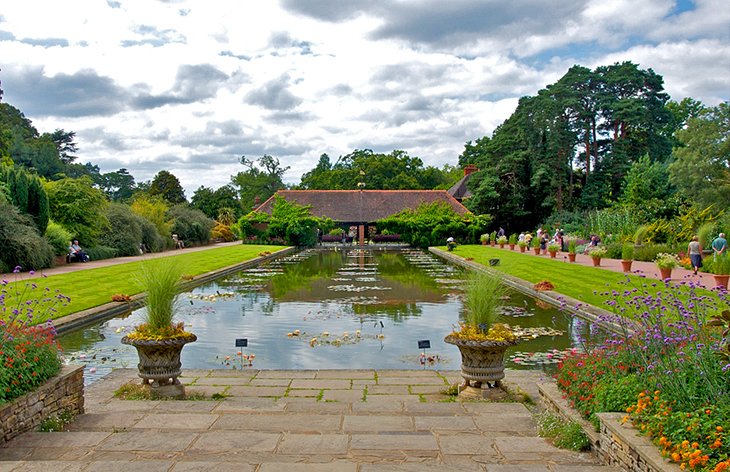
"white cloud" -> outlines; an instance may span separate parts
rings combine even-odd
[[[0,27],[3,61],[1,78],[6,100],[22,109],[42,132],[60,128],[77,131],[80,161],[97,163],[105,173],[125,166],[137,180],[147,180],[163,168],[180,177],[189,198],[199,185],[219,187],[241,168],[238,159],[242,153],[253,159],[267,152],[291,168],[285,177],[292,184],[315,165],[322,152],[335,158],[363,146],[384,151],[400,148],[430,165],[455,164],[465,142],[489,134],[512,113],[520,96],[534,94],[577,63],[592,67],[629,59],[664,76],[666,89],[677,100],[689,95],[713,105],[730,97],[728,11],[720,0],[697,0],[695,8],[676,15],[673,0],[562,2],[559,7],[540,1],[455,0],[447,3],[435,0],[286,0],[252,3],[235,0],[161,2],[145,0],[119,0],[112,2],[58,2],[33,0],[4,4]]]

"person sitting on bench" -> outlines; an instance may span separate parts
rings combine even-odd
[[[184,247],[184,242],[180,239],[179,238],[177,234],[172,234],[172,238],[174,242],[175,246],[175,249],[183,249]]]
[[[70,263],[75,261],[80,262],[87,262],[90,260],[88,255],[83,251],[78,242],[79,241],[75,239],[69,247],[69,252],[68,257]]]

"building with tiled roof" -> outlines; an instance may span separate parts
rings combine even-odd
[[[475,165],[471,164],[464,167],[464,176],[456,183],[452,187],[448,189],[448,193],[454,197],[457,201],[462,202],[472,196],[472,192],[468,189],[467,185],[473,173],[479,170]]]
[[[304,206],[310,206],[312,215],[319,217],[326,217],[330,218],[339,224],[357,226],[359,230],[359,238],[362,244],[364,240],[365,229],[367,225],[407,209],[415,209],[422,204],[430,204],[436,202],[441,202],[448,205],[459,214],[465,214],[470,211],[460,203],[445,190],[280,190],[276,194],[289,202]],[[254,210],[271,214],[274,202],[273,196]]]

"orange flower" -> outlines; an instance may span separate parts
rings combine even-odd
[[[721,432],[723,431],[723,427],[721,426],[717,426],[716,429],[716,431]]]

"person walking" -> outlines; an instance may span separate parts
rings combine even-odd
[[[688,246],[688,252],[691,263],[694,270],[694,274],[697,275],[699,268],[702,267],[702,248],[698,236],[694,235]]]

